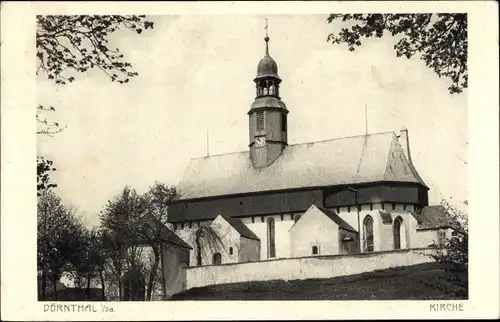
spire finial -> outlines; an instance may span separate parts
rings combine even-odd
[[[267,18],[265,19],[266,25],[265,26],[266,38],[270,38],[268,36],[268,23]],[[268,41],[267,39],[266,41]]]
[[[266,55],[269,55],[268,44],[268,43],[270,39],[268,35],[268,26],[267,17],[265,20],[266,24],[265,25],[265,32],[266,34],[264,39],[266,43]]]

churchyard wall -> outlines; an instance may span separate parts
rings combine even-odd
[[[376,270],[399,266],[407,266],[433,261],[429,256],[433,250],[428,248],[420,248],[367,253],[293,258],[233,264],[226,264],[184,268],[186,275],[186,285],[187,289],[217,284],[258,281],[279,280],[297,280],[319,278],[327,278],[357,274]]]

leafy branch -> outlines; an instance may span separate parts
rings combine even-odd
[[[38,128],[36,134],[44,134],[52,137],[56,134],[61,132],[68,126],[60,127],[59,123],[55,122],[49,122],[46,118],[42,117],[42,112],[56,112],[55,107],[51,106],[47,108],[41,105],[37,105],[37,112],[36,116]]]
[[[398,39],[394,47],[397,57],[405,57],[409,59],[418,53],[422,61],[440,77],[449,79],[451,83],[448,89],[451,94],[459,93],[468,87],[467,54],[468,41],[467,34],[467,14],[456,13],[448,14],[332,14],[327,18],[328,24],[340,19],[347,24],[352,24],[350,28],[342,28],[340,32],[328,34],[327,41],[336,44],[346,43],[350,52],[363,44],[361,40],[373,37],[379,38],[383,37],[386,31],[392,36]]]
[[[124,59],[124,55],[117,49],[111,48],[108,39],[108,35],[122,28],[134,31],[140,35],[144,30],[153,29],[153,22],[146,20],[145,15],[129,15],[125,16],[115,15],[50,15],[44,16],[38,15],[37,20],[36,42],[38,67],[37,68],[37,75],[42,72],[57,84],[64,85],[75,80],[75,72],[82,73],[94,68],[98,68],[112,80],[121,83],[127,83],[131,77],[136,77],[138,73],[132,71],[132,64]]]

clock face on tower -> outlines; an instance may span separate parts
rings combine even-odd
[[[255,137],[255,145],[258,147],[264,146],[266,142],[266,137],[264,136],[259,136]]]

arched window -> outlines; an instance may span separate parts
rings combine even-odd
[[[294,222],[296,222],[300,219],[301,215],[296,215],[294,218]]]
[[[267,226],[268,244],[268,258],[274,258],[276,257],[275,246],[275,222],[274,218],[269,218],[267,222]]]
[[[366,216],[363,223],[364,233],[364,251],[368,252],[372,252],[374,249],[374,245],[373,224],[373,220],[371,216]]]
[[[218,252],[213,254],[213,265],[220,265],[221,263],[221,254]]]
[[[394,220],[393,231],[394,249],[401,249],[401,236],[402,218],[400,217],[398,217]]]
[[[312,249],[312,254],[315,255],[319,254],[319,250],[318,246],[313,246]]]
[[[232,255],[233,255],[233,247],[229,247],[229,254]]]

